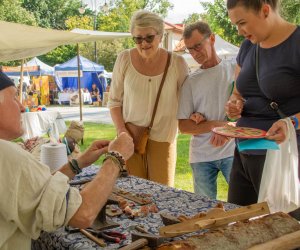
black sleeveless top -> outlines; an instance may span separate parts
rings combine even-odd
[[[297,27],[295,31],[291,34],[287,40],[276,46],[267,49],[259,48],[259,84],[257,80],[255,64],[255,55],[256,45],[247,40],[242,43],[237,59],[237,63],[242,68],[236,82],[237,89],[245,100],[242,115],[237,124],[239,126],[244,126],[258,128],[268,130],[276,120],[280,119],[277,113],[269,105],[272,100],[278,103],[280,110],[288,116],[290,116],[300,112],[300,27]],[[300,140],[299,131],[297,131],[298,135],[298,145],[300,145]]]

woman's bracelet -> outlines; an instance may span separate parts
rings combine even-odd
[[[229,118],[226,114],[226,120],[231,122],[235,122],[239,119],[233,119]]]
[[[73,159],[69,161],[69,165],[73,173],[76,175],[82,172],[82,169],[80,168],[76,159]]]
[[[295,129],[297,130],[299,127],[299,121],[297,117],[296,116],[292,116],[290,117],[291,119]]]

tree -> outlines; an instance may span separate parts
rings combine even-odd
[[[298,24],[300,23],[300,1],[290,0],[283,0],[285,1],[281,1],[281,13],[284,18],[288,21],[293,23]]]
[[[192,13],[194,14],[189,15],[189,17],[182,22],[186,25],[199,21],[200,19],[201,21],[201,14],[196,13]]]
[[[98,25],[99,23],[98,29],[105,31],[109,31],[128,32],[129,30],[130,20],[133,13],[134,12],[140,9],[148,10],[160,14],[163,18],[167,16],[168,10],[173,9],[173,5],[167,0],[115,0],[113,6],[108,13],[99,13],[97,21]]]
[[[38,23],[36,23],[34,15],[22,7],[20,2],[15,0],[3,0],[1,1],[0,2],[0,20],[5,21],[19,23],[31,25],[35,25]]]
[[[243,40],[243,37],[239,36],[235,26],[231,24],[231,22],[228,16],[226,5],[224,0],[215,0],[214,3],[206,2],[201,3],[201,4],[206,12],[206,13],[201,15],[203,20],[205,20],[210,26],[213,32],[214,32],[219,35],[226,40],[238,46],[240,45]]]
[[[33,14],[37,20],[38,26],[47,28],[62,29],[66,29],[65,22],[69,17],[78,15],[78,10],[81,5],[81,0],[50,0],[22,0],[22,6]]]

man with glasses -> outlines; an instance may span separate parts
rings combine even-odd
[[[179,106],[177,117],[179,120],[179,129],[183,133],[192,135],[190,146],[190,162],[193,172],[194,192],[216,199],[217,191],[217,181],[218,172],[221,170],[228,184],[233,158],[234,142],[212,133],[211,129],[215,127],[223,126],[227,124],[224,107],[229,97],[232,87],[232,83],[234,79],[234,71],[235,65],[232,61],[222,60],[218,57],[214,45],[216,36],[212,33],[208,24],[199,21],[186,27],[183,34],[186,50],[200,65],[199,69],[190,75],[186,80],[181,90]],[[213,144],[218,146],[214,148]]]

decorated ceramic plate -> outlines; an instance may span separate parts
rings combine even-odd
[[[263,138],[265,137],[267,132],[263,130],[254,128],[244,127],[225,126],[223,127],[216,127],[211,130],[214,132],[214,133],[230,137],[237,138]]]

